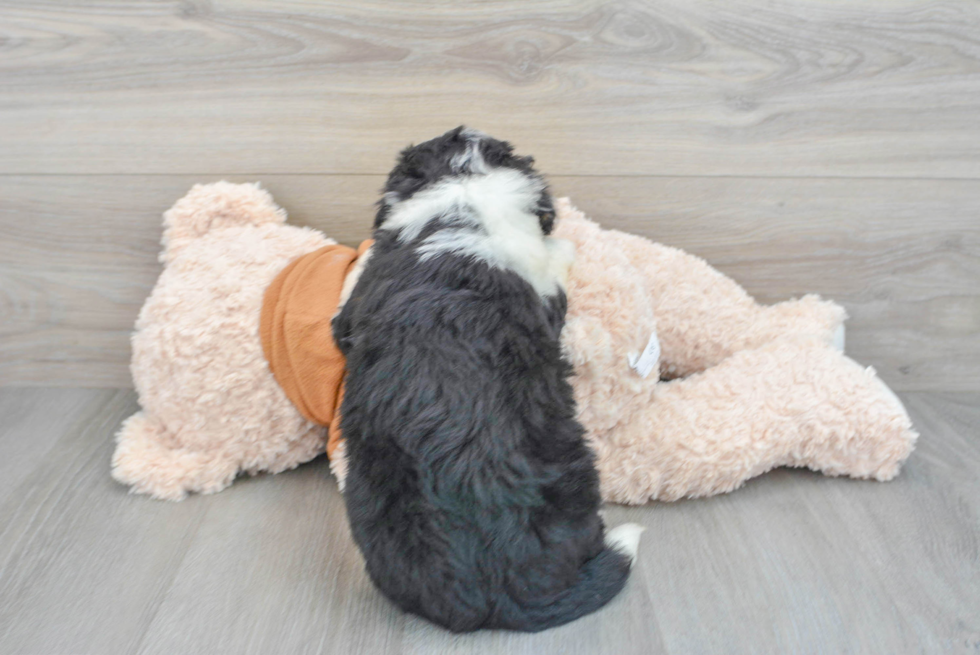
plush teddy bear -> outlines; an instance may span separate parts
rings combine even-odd
[[[890,480],[911,452],[917,436],[900,401],[873,372],[843,355],[845,310],[811,295],[770,306],[759,306],[741,287],[696,256],[633,235],[601,228],[564,200],[559,200],[556,235],[575,242],[576,254],[568,286],[568,319],[561,338],[576,371],[573,381],[580,419],[597,454],[604,500],[631,504],[710,495],[733,490],[751,478],[779,466],[807,467],[824,474]],[[649,375],[630,367],[629,354],[644,348],[653,343]]]
[[[739,286],[694,256],[624,233],[600,229],[564,200],[559,202],[556,235],[574,242],[577,250],[567,289],[569,309],[561,340],[576,373],[572,380],[581,421],[596,452],[604,499],[625,504],[701,496],[733,490],[746,480],[778,466],[804,466],[827,474],[886,480],[895,476],[917,439],[902,404],[874,374],[842,355],[844,310],[812,296],[767,307],[758,306]],[[283,361],[307,377],[322,369],[338,379],[333,362],[316,369],[317,352],[273,351],[269,337],[271,309],[287,296],[303,305],[303,280],[287,279],[296,265],[332,257],[340,262],[336,294],[312,309],[292,307],[313,350],[329,351],[329,319],[357,274],[356,254],[312,229],[285,225],[285,214],[259,186],[222,183],[196,186],[164,215],[163,272],[140,313],[133,336],[132,374],[143,410],[126,420],[118,433],[112,475],[135,492],[178,501],[189,492],[214,493],[228,486],[240,472],[281,472],[313,458],[327,449],[328,426],[340,400],[329,394],[321,408],[307,407],[291,384],[281,385]],[[344,481],[343,442],[333,433],[330,468]],[[295,294],[278,293],[285,283]]]

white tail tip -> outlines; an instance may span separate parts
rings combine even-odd
[[[630,558],[631,565],[635,562],[640,541],[640,535],[645,529],[644,527],[634,523],[626,523],[618,526],[606,532],[605,537],[605,542],[607,546],[622,553]]]

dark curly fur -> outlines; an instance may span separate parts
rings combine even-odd
[[[426,219],[414,238],[406,239],[403,229],[386,229],[386,221],[398,212],[400,204],[435,185],[508,168],[539,182],[530,158],[516,157],[508,144],[460,127],[431,141],[404,150],[387,183],[378,214],[372,256],[346,304],[334,320],[334,332],[348,365],[341,428],[346,440],[349,465],[345,494],[352,532],[376,586],[402,608],[455,631],[495,628],[536,631],[566,623],[601,607],[624,586],[630,570],[630,556],[605,544],[595,458],[584,440],[568,379],[573,370],[561,353],[559,338],[566,307],[564,291],[542,296],[521,275],[464,253],[443,250],[424,257],[424,243],[440,230],[461,230],[482,236],[481,207],[455,202]],[[538,196],[519,221],[536,215],[543,240],[554,218],[550,196],[541,181]]]

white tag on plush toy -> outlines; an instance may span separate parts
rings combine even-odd
[[[634,352],[627,355],[630,367],[634,369],[641,377],[646,378],[654,368],[658,365],[661,352],[659,341],[655,332],[651,336],[643,352],[638,357]]]

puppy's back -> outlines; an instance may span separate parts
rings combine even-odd
[[[342,422],[350,465],[345,493],[353,532],[375,584],[402,607],[456,631],[495,627],[534,631],[564,623],[599,608],[619,591],[629,574],[630,557],[604,545],[596,468],[574,413],[568,363],[562,358],[558,337],[563,309],[561,296],[547,302],[517,276],[450,253],[399,271],[402,255],[381,243],[353,296],[359,297],[337,320],[341,325],[350,319],[352,340]]]
[[[403,152],[388,181],[378,215],[371,258],[334,323],[334,333],[349,365],[340,426],[347,440],[348,471],[345,494],[353,534],[375,585],[402,607],[456,631],[496,628],[536,631],[571,621],[602,606],[623,587],[637,540],[624,533],[605,544],[601,518],[598,473],[575,414],[568,362],[562,357],[559,337],[566,312],[562,278],[571,260],[569,250],[548,236],[554,214],[548,189],[527,158],[516,157],[509,145],[461,128]]]

